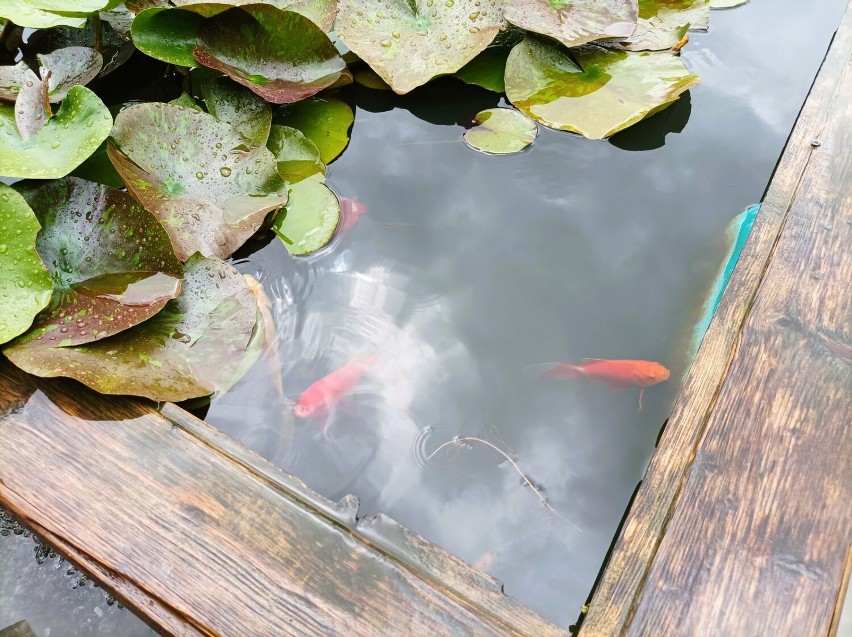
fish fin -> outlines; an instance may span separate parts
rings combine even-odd
[[[555,378],[566,379],[577,378],[585,376],[585,372],[580,367],[564,363],[556,362],[543,363],[528,365],[523,368],[524,375],[528,378]]]
[[[642,411],[642,400],[644,392],[645,387],[641,387],[640,389],[639,396],[639,400],[638,411]]]
[[[339,407],[342,412],[347,415],[351,417],[355,417],[359,415],[359,408],[357,404],[353,401],[349,400],[345,400],[340,402]]]

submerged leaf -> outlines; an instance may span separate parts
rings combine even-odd
[[[689,29],[707,30],[709,26],[709,0],[639,0],[639,19],[634,33],[628,38],[619,41],[619,46],[628,50],[667,50],[676,45],[686,34]]]
[[[10,177],[49,179],[65,176],[90,156],[107,137],[112,126],[112,118],[108,109],[94,93],[85,87],[75,86],[69,91],[58,112],[34,134],[24,140],[16,129],[14,106],[0,103],[0,175]]]
[[[19,193],[5,184],[0,184],[0,296],[3,300],[0,316],[0,343],[4,343],[28,329],[37,313],[46,307],[51,298],[52,284],[50,275],[38,254],[35,247],[36,236],[40,229],[40,225],[33,211]]]
[[[339,99],[322,97],[318,97],[283,107],[275,114],[274,123],[291,127],[299,130],[317,146],[323,164],[328,164],[342,153],[349,143],[349,131],[354,121],[354,115],[349,105]]]
[[[365,61],[398,93],[406,93],[439,75],[454,73],[487,47],[504,25],[501,0],[457,0],[444,2],[429,0],[341,0],[335,29],[343,42],[356,54]]]
[[[304,179],[318,175],[322,180],[327,169],[320,159],[319,151],[313,142],[297,129],[285,126],[275,125],[272,129],[267,142],[267,146],[276,158],[278,172],[284,180],[291,184],[296,183]]]
[[[505,0],[504,11],[505,18],[511,23],[527,30],[554,38],[565,45],[571,47],[606,38],[625,38],[633,33],[637,20],[637,0]]]
[[[476,125],[465,132],[464,137],[466,143],[476,150],[491,154],[510,154],[518,152],[529,146],[534,140],[538,133],[538,127],[534,122],[514,109],[498,108],[493,108],[481,112],[476,115],[474,121]]]
[[[272,118],[272,109],[268,103],[251,91],[226,77],[215,77],[201,83],[201,88],[208,111],[220,121],[231,124],[244,139],[253,147],[264,145],[269,135]]]
[[[256,232],[268,212],[287,202],[286,185],[277,173],[275,158],[266,147],[248,148],[244,140],[231,125],[217,120],[214,116],[178,105],[154,103],[132,105],[117,115],[112,137],[117,147],[110,146],[107,153],[130,191],[166,227],[179,259],[184,260],[197,251],[206,256],[226,258]]]
[[[281,10],[267,5],[255,4],[229,10],[206,20],[199,26],[194,56],[204,66],[221,71],[270,102],[281,104],[295,102],[311,96],[335,83],[345,68],[345,64],[327,35],[315,24],[299,13]]]
[[[491,46],[454,74],[457,77],[466,83],[479,86],[498,93],[505,93],[505,81],[504,81],[506,61],[511,48],[502,46]]]
[[[54,293],[50,307],[37,316],[30,331],[17,342],[35,346],[60,346],[84,344],[118,333],[151,317],[179,293],[182,268],[173,252],[167,235],[157,220],[125,192],[71,177],[23,189],[22,193],[35,212],[43,228],[35,244],[53,279]]]
[[[575,132],[592,139],[607,137],[672,103],[682,93],[698,83],[698,76],[689,73],[681,60],[667,52],[643,53],[615,51],[595,45],[586,45],[572,50],[573,59],[565,49],[556,44],[533,38],[527,38],[513,49],[507,61],[506,76],[506,92],[510,101],[524,113],[551,128]]]
[[[291,255],[305,255],[317,251],[329,243],[340,220],[340,205],[336,196],[323,184],[310,178],[290,186],[290,199],[285,209],[280,212],[275,220],[273,228],[284,243]]]
[[[45,377],[64,376],[73,378],[102,393],[139,395],[158,401],[180,401],[225,390],[238,380],[237,374],[247,370],[246,357],[257,356],[256,337],[259,313],[254,296],[242,275],[227,263],[195,255],[186,262],[183,293],[149,320],[121,333],[87,345],[64,347],[9,346],[4,352],[11,361],[29,373]]]

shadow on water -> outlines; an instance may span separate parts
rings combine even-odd
[[[612,145],[623,150],[632,151],[640,151],[653,150],[664,146],[668,135],[674,133],[681,133],[687,125],[691,111],[691,95],[688,90],[670,107],[650,117],[611,137],[609,141]]]

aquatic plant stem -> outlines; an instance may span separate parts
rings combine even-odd
[[[103,46],[103,35],[102,22],[99,14],[97,13],[92,16],[94,35],[94,49],[101,54]]]
[[[515,461],[504,451],[489,441],[476,437],[469,436],[465,437],[457,437],[449,441],[444,443],[437,448],[426,458],[427,462],[440,451],[446,447],[459,443],[476,442],[487,446],[495,451],[508,461],[523,480],[535,493],[546,509],[563,521],[573,526],[578,530],[583,530],[572,521],[566,518],[555,509],[550,504],[541,492],[540,488],[529,478]]]

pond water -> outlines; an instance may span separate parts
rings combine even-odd
[[[688,367],[687,350],[706,294],[725,254],[724,228],[744,207],[759,201],[844,8],[844,0],[755,0],[738,9],[712,13],[710,33],[693,34],[681,57],[703,82],[669,109],[605,143],[543,129],[529,151],[508,157],[485,156],[464,146],[461,127],[479,110],[499,105],[495,94],[446,79],[404,98],[356,86],[343,93],[357,109],[350,147],[329,168],[328,184],[340,197],[355,197],[367,210],[321,254],[293,259],[275,237],[259,237],[232,260],[243,271],[259,278],[271,298],[280,342],[233,390],[210,405],[206,418],[334,500],[352,492],[361,500],[361,515],[382,512],[504,581],[505,590],[560,626],[577,620]],[[93,629],[89,620],[124,621],[130,614],[116,610],[99,590],[72,588],[62,566],[31,568],[32,552],[19,550],[23,537],[0,538],[0,628],[26,617],[41,636],[52,626],[80,625],[79,634],[145,634],[146,629],[129,621],[121,630]],[[525,367],[551,361],[579,362],[585,358],[657,360],[671,370],[670,380],[645,390],[641,411],[636,387],[613,393],[604,383],[538,378]],[[353,361],[369,358],[368,368],[343,405],[324,419],[294,419],[292,405],[313,382]],[[451,443],[456,436],[477,438],[485,442]],[[55,578],[50,599],[44,580]]]

